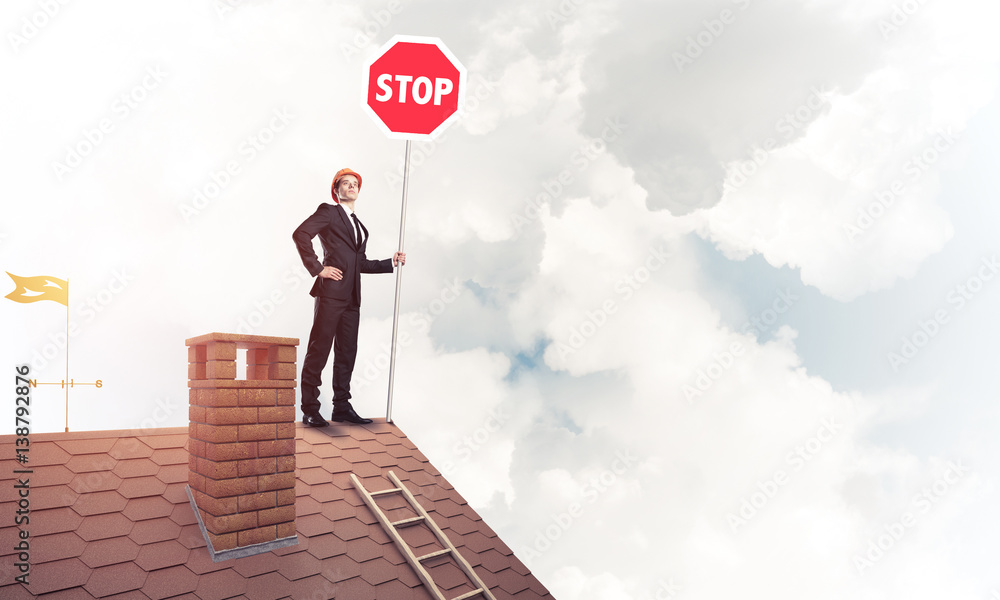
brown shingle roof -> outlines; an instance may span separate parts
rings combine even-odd
[[[397,426],[380,420],[368,426],[333,425],[319,430],[300,426],[296,429],[296,526],[299,544],[248,557],[212,563],[185,491],[188,469],[187,428],[32,435],[29,465],[15,465],[13,436],[0,436],[0,583],[0,595],[4,600],[36,597],[79,598],[303,599],[402,600],[432,598],[349,481],[353,472],[370,491],[391,488],[386,473],[392,469],[422,504],[498,599],[552,598],[545,589]],[[14,468],[31,468],[31,559],[30,586],[13,584],[17,528],[12,524],[17,498]],[[424,563],[447,598],[474,589],[453,559],[443,556]],[[417,554],[426,554],[441,547],[424,524],[399,530]],[[415,514],[398,495],[379,496],[378,503],[393,521]]]

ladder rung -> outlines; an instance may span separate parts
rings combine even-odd
[[[477,588],[477,589],[461,595],[454,598],[451,600],[464,600],[480,594],[484,591],[483,588]]]
[[[391,523],[393,527],[404,527],[415,524],[419,522],[424,520],[424,516],[418,516],[416,517],[410,518]]]
[[[367,492],[372,496],[375,496],[392,493],[399,492],[402,490],[399,488],[391,488],[389,489],[371,492]]]
[[[452,552],[448,547],[444,549],[440,550],[418,557],[417,561],[423,561]]]

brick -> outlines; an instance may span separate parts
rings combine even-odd
[[[205,345],[188,346],[188,359],[189,363],[206,362],[207,358]]]
[[[295,517],[295,510],[294,506],[283,506],[269,509],[263,509],[258,512],[258,522],[260,526],[273,525],[275,524],[294,521]]]
[[[201,423],[197,427],[197,437],[204,442],[217,444],[222,443],[229,443],[239,441],[238,434],[238,425],[213,425]]]
[[[296,536],[296,529],[294,521],[289,523],[283,523],[276,525],[277,539],[281,539]]]
[[[258,419],[257,408],[253,407],[227,407],[225,408],[216,408],[206,411],[205,419],[205,423],[212,425],[256,424]]]
[[[271,363],[269,366],[269,374],[268,379],[273,380],[294,380],[296,377],[296,367],[295,363]]]
[[[258,457],[281,456],[294,456],[295,450],[295,439],[281,439],[283,440],[263,441],[258,442]]]
[[[277,539],[276,527],[272,525],[266,527],[251,529],[238,532],[238,542],[240,547],[269,542]]]
[[[189,438],[188,446],[188,450],[190,454],[201,457],[205,456],[206,448],[205,442],[197,439],[193,439]]]
[[[236,407],[238,403],[237,398],[237,389],[233,388],[221,389],[204,388],[206,389],[196,389],[196,399],[192,402],[199,405],[209,407]]]
[[[247,350],[247,365],[266,365],[270,362],[268,359],[268,348],[252,348]]]
[[[207,345],[206,359],[209,361],[234,361],[237,356],[236,342],[209,342]]]
[[[214,498],[200,491],[192,490],[195,501],[199,509],[214,516],[220,516],[236,514],[238,511],[238,506],[237,497]]]
[[[295,484],[295,475],[292,471],[291,473],[283,473],[268,475],[260,475],[257,479],[257,491],[267,491],[294,488]]]
[[[258,459],[250,459],[238,461],[238,476],[242,478],[260,475],[276,473],[276,458],[260,458]]]
[[[274,346],[270,346],[267,350],[267,362],[272,363],[296,363],[296,346],[284,346],[276,345]]]
[[[201,423],[205,422],[205,407],[196,405],[189,405],[189,421],[197,423]]]
[[[276,424],[277,435],[277,439],[294,439],[296,426],[294,422],[290,422],[286,423],[280,423]]]
[[[235,379],[237,372],[236,364],[234,360],[210,360],[205,363],[206,370],[206,374],[205,378],[210,379]]]
[[[296,409],[292,406],[286,406],[278,407],[276,406],[266,407],[261,406],[258,411],[258,423],[292,423],[295,419]]]
[[[238,475],[237,465],[239,461],[212,461],[199,457],[196,471],[207,478],[218,480],[236,478]]]
[[[205,493],[216,498],[220,498],[244,495],[258,491],[258,482],[254,478],[217,480],[205,478]]]
[[[295,455],[289,456],[282,456],[278,457],[276,462],[277,472],[285,472],[294,471],[296,466]]]
[[[275,424],[254,424],[252,425],[238,425],[238,431],[239,441],[243,442],[260,441],[275,441],[277,433]]]
[[[195,471],[189,471],[188,478],[188,485],[194,490],[205,492],[206,487],[206,482],[207,478]]]
[[[277,389],[270,389],[247,388],[238,390],[238,405],[242,407],[250,407],[248,406],[258,407],[262,406],[267,407],[273,407],[277,406]]]
[[[227,550],[236,548],[238,544],[238,537],[236,532],[219,535],[213,534],[209,531],[208,536],[213,548],[216,552],[223,550]]]
[[[276,506],[295,506],[296,498],[295,488],[290,489],[276,490]]]
[[[188,368],[188,380],[201,380],[206,379],[206,363],[189,363]]]
[[[289,389],[277,389],[277,406],[296,406],[296,397],[295,388]]]
[[[268,380],[268,365],[250,365],[247,367],[246,378],[248,380]]]
[[[206,444],[205,449],[204,457],[210,460],[217,461],[226,461],[252,458],[256,458],[257,447],[255,442],[238,442],[227,444]]]
[[[254,511],[264,509],[277,507],[277,492],[273,491],[268,492],[258,493],[244,495],[237,497],[238,501],[238,510],[241,512]]]
[[[253,528],[257,526],[257,512],[251,512],[217,516],[209,514],[204,514],[203,518],[205,526],[208,531],[217,535],[232,532]]]

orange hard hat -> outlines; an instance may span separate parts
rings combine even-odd
[[[361,175],[350,168],[343,168],[335,174],[331,187],[331,193],[334,201],[339,203],[336,193],[336,189],[340,179],[346,175],[352,175],[356,177],[358,181],[358,190],[360,190],[362,183],[362,179]]]

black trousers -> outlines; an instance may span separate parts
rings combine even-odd
[[[333,398],[334,410],[346,408],[351,397],[350,383],[356,360],[360,313],[360,306],[352,300],[341,300],[319,296],[314,300],[314,319],[303,365],[301,381],[303,414],[318,413],[320,409],[319,388],[322,382],[322,371],[326,366],[332,346],[334,352],[333,371]]]

